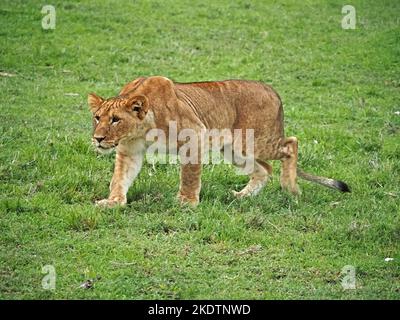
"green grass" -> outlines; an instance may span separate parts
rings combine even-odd
[[[16,76],[1,76],[0,169],[0,299],[94,299],[169,299],[207,298],[278,299],[400,299],[400,138],[400,82],[400,1],[351,1],[357,11],[356,30],[342,30],[341,25],[343,1],[109,1],[52,1],[57,13],[56,30],[42,30],[41,25],[43,1],[0,1],[0,70]],[[296,135],[300,142],[300,166],[307,171],[344,180],[352,187],[352,194],[342,194],[300,180],[303,195],[297,200],[281,192],[278,180],[279,166],[275,164],[275,178],[258,197],[236,201],[229,192],[244,185],[247,179],[226,165],[204,167],[201,203],[196,209],[182,208],[174,201],[180,179],[177,165],[146,165],[128,195],[129,205],[124,208],[103,211],[92,206],[95,200],[107,196],[113,165],[113,157],[98,157],[90,147],[91,117],[86,104],[86,93],[94,91],[103,96],[114,96],[124,84],[142,75],[163,75],[179,81],[211,80],[237,78],[262,80],[273,85],[284,100],[287,135]],[[357,290],[343,290],[341,270],[346,264],[356,267]],[[42,267],[49,264],[55,267],[57,275],[56,291],[42,289]],[[78,287],[86,280],[98,277],[93,289],[87,290]],[[386,256],[395,259],[385,263]]]

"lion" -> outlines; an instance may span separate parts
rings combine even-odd
[[[254,134],[253,151],[250,155],[239,150],[239,158],[253,163],[252,170],[248,173],[250,182],[240,191],[234,191],[234,195],[239,198],[255,195],[259,193],[272,175],[272,168],[268,161],[273,160],[281,160],[280,186],[293,195],[300,195],[300,190],[297,183],[297,177],[345,192],[350,192],[348,185],[341,181],[312,175],[304,172],[297,168],[298,156],[298,141],[296,137],[284,137],[284,116],[281,98],[272,87],[259,81],[243,80],[234,80],[182,83],[175,82],[163,76],[139,77],[125,85],[116,97],[105,99],[93,93],[88,95],[88,103],[93,116],[93,132],[92,143],[99,153],[108,153],[116,150],[115,168],[110,185],[110,193],[107,199],[96,201],[97,206],[110,207],[127,204],[127,191],[141,170],[146,149],[146,134],[152,129],[163,130],[167,135],[170,121],[176,122],[178,131],[189,128],[197,132],[206,129],[228,129],[232,131],[239,129],[253,129]],[[181,203],[196,206],[200,199],[202,162],[181,164],[180,184],[177,197]],[[222,149],[234,151],[239,148],[237,143],[231,141],[224,144]],[[237,157],[231,162],[238,167],[243,166],[243,162],[237,161]]]

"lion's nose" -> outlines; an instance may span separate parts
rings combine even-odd
[[[98,143],[102,143],[100,142],[103,141],[105,137],[106,136],[94,136],[94,137]]]

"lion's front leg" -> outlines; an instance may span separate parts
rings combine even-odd
[[[143,161],[143,149],[141,145],[134,144],[129,147],[122,147],[117,150],[114,172],[110,185],[110,194],[108,198],[96,202],[96,206],[109,207],[113,207],[117,205],[125,205],[127,201],[127,197],[126,196],[129,188],[141,169]]]
[[[178,198],[181,203],[187,203],[196,206],[199,202],[199,196],[201,188],[201,176],[202,164],[185,164],[181,166],[180,189],[179,188]]]

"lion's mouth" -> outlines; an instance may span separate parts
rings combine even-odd
[[[99,145],[96,147],[103,150],[106,150],[114,148],[114,146],[106,147]]]
[[[94,146],[97,152],[103,154],[110,153],[116,148],[118,144],[107,145],[95,144]]]
[[[99,146],[96,147],[96,149],[97,153],[102,154],[108,154],[112,152],[115,148],[116,147],[104,147],[99,145]]]

